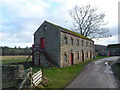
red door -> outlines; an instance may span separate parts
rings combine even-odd
[[[45,47],[45,38],[41,38],[41,49],[44,49]]]
[[[108,56],[110,56],[110,52],[108,52]]]
[[[70,56],[70,62],[72,66],[73,64],[73,59],[74,57],[72,52]]]

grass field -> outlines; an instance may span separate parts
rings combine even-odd
[[[103,57],[97,57],[96,59],[88,60],[87,60],[83,62],[81,62],[77,64],[70,66],[62,68],[45,68],[41,69],[43,70],[43,77],[44,75],[47,79],[47,82],[44,86],[43,84],[43,88],[64,88],[67,84],[71,83],[69,82],[71,81],[83,70],[86,65],[87,64],[92,61],[102,58],[105,58]],[[41,68],[39,67],[33,67],[33,71],[36,72]]]
[[[22,62],[27,61],[25,60],[29,57],[27,56],[22,55],[20,56],[0,56],[1,59],[2,57],[2,63],[11,63]],[[30,57],[29,61],[31,61],[33,59]]]

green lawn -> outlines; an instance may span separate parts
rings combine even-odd
[[[24,56],[23,55],[19,56],[0,56],[1,59],[2,57],[2,63],[11,63],[22,62],[27,61],[25,60],[29,57],[28,56]],[[31,61],[33,59],[30,57],[29,61]]]
[[[70,66],[62,68],[45,68],[41,69],[43,70],[43,76],[44,76],[48,79],[46,85],[45,83],[44,88],[64,88],[67,84],[71,83],[69,82],[71,81],[84,69],[85,65],[92,61],[102,58],[104,57],[97,57],[96,59],[88,60],[87,60],[83,62],[81,62],[77,64]],[[37,72],[40,68],[41,67],[33,67],[33,72]]]

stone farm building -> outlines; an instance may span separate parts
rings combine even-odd
[[[120,44],[109,44],[107,47],[108,53],[109,51],[109,56],[120,56]]]
[[[33,58],[33,63],[36,65],[47,67],[48,66],[55,65],[59,67],[62,67],[71,65],[76,64],[85,60],[92,59],[94,54],[94,41],[86,37],[74,32],[57,25],[51,23],[47,21],[44,21],[44,22],[37,30],[34,34],[34,38],[33,53],[34,51]]]

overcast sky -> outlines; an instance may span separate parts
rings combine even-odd
[[[11,47],[18,46],[24,47],[28,46],[31,47],[33,43],[33,35],[34,33],[37,29],[44,21],[45,20],[47,20],[56,24],[62,26],[66,28],[71,29],[73,28],[72,21],[69,15],[68,11],[74,7],[75,5],[82,6],[87,4],[91,4],[91,6],[96,7],[97,7],[99,12],[105,12],[106,15],[105,20],[106,22],[110,22],[105,26],[108,27],[110,30],[111,35],[112,33],[112,37],[104,39],[95,40],[95,44],[98,44],[105,45],[118,43],[118,1],[120,0],[0,0],[0,7],[1,11],[0,18],[0,46],[7,46]]]

